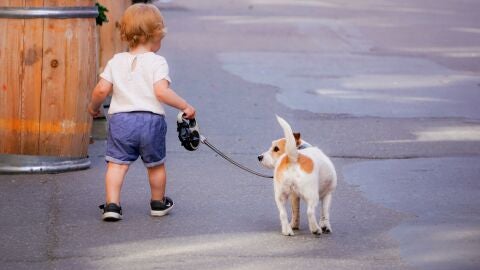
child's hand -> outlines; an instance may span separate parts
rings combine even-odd
[[[103,102],[107,96],[112,90],[113,88],[113,84],[106,80],[102,78],[100,80],[94,89],[92,94],[92,98],[88,106],[88,111],[91,116],[95,118],[100,116],[100,106],[101,108]]]
[[[183,110],[184,115],[186,116],[183,116],[187,119],[191,119],[195,118],[195,115],[196,111],[194,107],[188,104],[187,103],[187,107]]]
[[[89,104],[88,109],[89,114],[94,118],[99,117],[100,115],[100,110],[98,109],[95,110],[92,106],[92,104]]]

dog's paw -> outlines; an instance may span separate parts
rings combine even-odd
[[[287,228],[287,229],[282,230],[282,234],[285,236],[294,236],[294,233],[292,229],[291,228]]]
[[[299,226],[298,222],[291,222],[290,225],[293,231],[294,230],[299,230]]]
[[[320,235],[322,234],[322,230],[320,226],[318,224],[314,223],[310,223],[309,226],[310,232],[315,235]]]
[[[329,222],[329,220],[323,219],[320,222],[320,226],[323,232],[323,233],[328,234],[333,232],[333,231]]]
[[[332,232],[332,229],[325,226],[321,228],[323,233],[328,234]]]

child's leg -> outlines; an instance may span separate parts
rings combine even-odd
[[[165,166],[166,165],[162,164],[154,167],[147,168],[148,172],[149,181],[151,190],[151,200],[163,200],[165,194],[166,182],[166,171]]]
[[[126,174],[128,170],[129,166],[128,164],[117,164],[109,161],[107,169],[105,180],[106,198],[106,203],[114,203],[120,206],[120,194],[123,182]]]

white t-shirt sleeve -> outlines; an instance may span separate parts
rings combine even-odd
[[[111,62],[113,61],[109,60],[103,71],[100,75],[100,77],[106,80],[111,83],[113,83],[113,74],[112,76]]]
[[[155,83],[161,80],[165,79],[171,83],[171,80],[169,76],[169,68],[167,63],[165,59],[163,58],[164,57],[160,58],[155,62],[154,69],[153,83]]]

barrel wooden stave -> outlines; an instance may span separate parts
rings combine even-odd
[[[0,143],[0,154],[14,154],[79,158],[87,156],[91,119],[86,111],[90,93],[96,81],[96,32],[95,19],[4,19],[0,18]],[[90,6],[95,5],[95,0],[30,0],[25,3],[29,7]],[[1,6],[24,7],[25,2],[20,0],[10,0]]]

